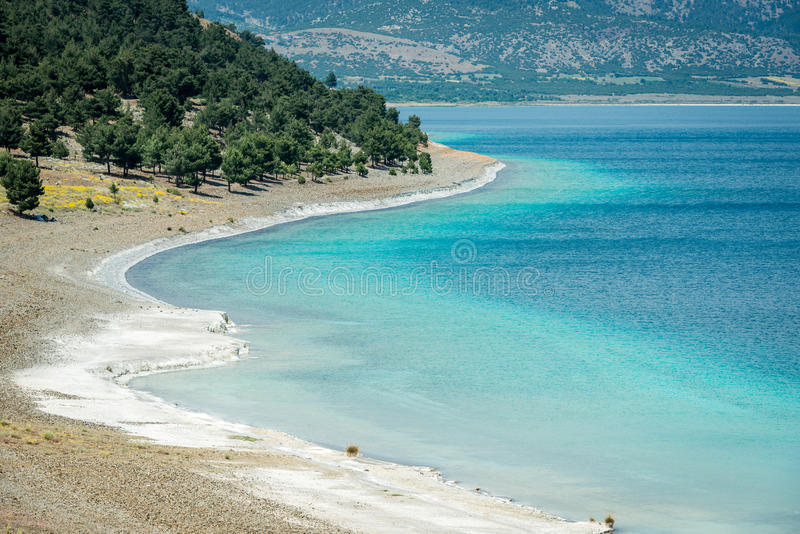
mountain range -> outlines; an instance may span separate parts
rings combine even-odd
[[[321,78],[333,70],[344,85],[368,84],[393,99],[428,101],[531,100],[566,94],[600,95],[642,93],[686,93],[720,95],[797,95],[800,84],[800,10],[797,0],[710,0],[696,3],[690,0],[479,0],[468,2],[456,0],[352,0],[279,2],[275,0],[193,0],[189,5],[210,18],[251,30],[263,38],[267,46],[289,57]]]

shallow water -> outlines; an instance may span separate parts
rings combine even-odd
[[[509,164],[494,183],[473,193],[398,209],[311,219],[245,235],[167,251],[138,264],[127,275],[134,286],[174,304],[227,310],[256,357],[227,367],[141,377],[130,384],[185,406],[239,422],[278,429],[336,448],[357,442],[366,455],[441,468],[446,477],[576,520],[615,514],[621,532],[796,532],[800,514],[800,108],[792,107],[572,107],[425,108],[401,110],[419,114],[433,139],[455,147],[492,155]]]

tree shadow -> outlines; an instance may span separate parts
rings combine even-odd
[[[224,198],[220,195],[207,193],[201,190],[197,190],[199,191],[192,191],[192,194],[208,198],[215,198],[219,199]]]

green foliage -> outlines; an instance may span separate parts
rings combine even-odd
[[[119,188],[116,183],[112,182],[109,187],[109,190],[116,204],[117,203],[119,202],[118,196],[119,190]]]
[[[99,119],[103,117],[110,118],[118,117],[122,103],[121,98],[110,89],[106,88],[98,91],[91,96],[84,99],[82,109],[85,118],[93,120]]]
[[[256,176],[256,171],[239,149],[233,147],[226,150],[222,157],[222,162],[221,167],[228,185],[228,190],[231,191],[231,184],[234,183],[245,185]]]
[[[416,145],[425,137],[418,123],[400,124],[397,110],[386,109],[384,97],[367,88],[337,89],[334,73],[321,83],[296,64],[263,47],[261,39],[246,31],[233,38],[228,29],[214,22],[204,28],[180,0],[95,1],[71,0],[31,0],[0,3],[0,142],[12,146],[21,140],[32,157],[51,153],[59,125],[75,126],[85,158],[105,164],[109,174],[112,162],[121,167],[123,175],[140,162],[154,169],[164,164],[177,179],[199,184],[197,176],[217,169],[224,162],[219,150],[221,139],[231,152],[227,162],[237,184],[269,174],[280,174],[309,161],[327,174],[346,169],[370,157],[387,162],[416,158]],[[121,97],[136,98],[143,111],[142,124],[123,109]],[[362,147],[371,142],[371,149],[360,156],[336,140],[343,138]],[[24,139],[19,139],[20,111],[32,122]],[[194,128],[181,128],[185,118],[194,121]]]
[[[58,159],[64,159],[68,158],[70,154],[69,150],[64,142],[59,140],[52,144],[51,156]]]
[[[166,155],[170,147],[171,130],[165,126],[161,126],[153,130],[141,129],[137,141],[137,145],[143,165],[151,167],[154,174],[157,166],[160,168],[166,161]]]
[[[306,178],[301,175],[300,174],[297,178],[298,183],[301,184],[305,184],[306,182]]]
[[[78,134],[77,139],[83,148],[83,155],[87,160],[104,162],[107,166],[107,171],[110,175],[110,159],[114,150],[114,142],[115,134],[113,126],[109,123],[100,120],[100,122],[88,123]]]
[[[40,170],[28,161],[11,159],[7,156],[1,156],[0,161],[0,184],[6,189],[6,196],[11,204],[15,206],[21,212],[36,208],[39,203],[39,197],[44,194],[44,188],[39,175]]]
[[[337,79],[334,73],[335,72],[329,72],[324,81],[324,84],[329,88],[333,88],[337,87]]]
[[[172,126],[179,126],[184,118],[184,110],[181,106],[177,98],[164,89],[158,88],[147,93],[142,99],[141,103],[145,109],[144,120],[145,125],[151,128],[156,128],[163,125]]]
[[[432,172],[433,170],[432,162],[430,154],[426,152],[421,152],[419,155],[419,167],[422,173],[427,174]]]
[[[140,152],[137,145],[137,142],[140,129],[140,125],[134,122],[132,114],[128,112],[115,122],[111,127],[112,136],[111,147],[111,155],[115,164],[123,168],[123,176],[127,176],[130,168],[136,166],[140,160]]]
[[[52,148],[51,142],[48,135],[48,131],[46,125],[41,120],[37,120],[29,125],[28,131],[22,139],[21,148],[31,156],[35,158],[37,168],[39,165],[39,157],[50,155]]]
[[[3,101],[0,105],[0,146],[8,149],[17,148],[22,140],[24,133],[22,127],[22,121],[19,112],[7,101]]]
[[[359,162],[356,166],[356,171],[359,176],[367,176],[368,172],[368,170],[364,163]]]
[[[86,202],[85,200],[85,205],[87,209],[92,210],[94,209],[95,205],[91,197],[87,197]]]
[[[397,172],[396,169],[392,168],[389,172],[389,175],[393,176],[397,176]]]

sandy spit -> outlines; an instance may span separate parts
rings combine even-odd
[[[235,329],[223,312],[175,308],[140,292],[126,283],[123,273],[141,259],[168,248],[254,230],[308,216],[388,207],[468,191],[491,181],[502,166],[496,160],[431,144],[435,174],[390,176],[386,170],[372,170],[367,178],[340,174],[330,182],[301,184],[280,179],[231,192],[213,177],[197,197],[185,189],[182,195],[163,194],[156,204],[150,198],[171,185],[143,174],[124,181],[84,162],[45,161],[44,180],[55,188],[105,188],[112,180],[131,187],[127,198],[93,212],[77,207],[53,208],[58,223],[28,221],[8,213],[0,215],[0,342],[4,348],[0,360],[0,392],[3,398],[0,431],[0,513],[5,523],[32,531],[161,531],[384,532],[501,532],[588,533],[608,530],[598,523],[568,522],[530,508],[444,482],[435,469],[401,465],[346,455],[280,432],[230,423],[199,413],[192,413],[124,385],[136,374],[224,364],[247,356],[247,342],[235,338]]]

